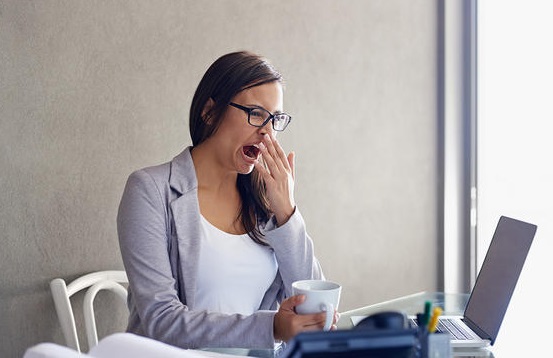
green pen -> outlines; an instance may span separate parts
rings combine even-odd
[[[428,324],[430,320],[431,311],[432,307],[432,302],[430,301],[425,301],[424,311],[423,320],[421,323],[423,326],[427,327]]]

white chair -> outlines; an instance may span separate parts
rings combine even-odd
[[[125,271],[111,270],[113,271],[100,271],[87,274],[76,279],[67,285],[63,279],[59,278],[54,279],[50,282],[50,286],[54,301],[57,314],[67,346],[79,352],[81,352],[72,305],[70,299],[74,294],[82,290],[87,289],[83,301],[83,312],[85,327],[89,350],[98,343],[98,339],[95,320],[93,302],[98,292],[102,290],[108,290],[113,292],[122,299],[126,306],[127,290],[122,284],[128,283],[128,279]]]

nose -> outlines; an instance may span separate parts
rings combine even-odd
[[[273,134],[273,137],[276,133],[276,132],[273,128],[272,124],[272,120],[269,120],[263,127],[259,127],[259,133],[263,135],[264,134],[269,134],[269,133]]]

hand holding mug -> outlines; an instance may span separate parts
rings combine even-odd
[[[324,329],[324,328],[327,317],[327,312],[320,312],[312,314],[298,314],[294,311],[296,307],[304,302],[306,298],[304,295],[295,295],[283,301],[274,317],[274,338],[277,340],[288,341],[301,332],[310,331],[316,331]],[[333,322],[331,329],[336,329],[335,324],[339,318],[339,314],[335,311]]]
[[[325,323],[323,329],[326,331],[330,330],[335,320],[335,312],[337,312],[341,293],[341,286],[338,284],[330,281],[320,280],[304,280],[300,281],[297,281],[292,284],[292,290],[294,295],[304,295],[305,297],[304,301],[295,307],[295,311],[299,314],[312,314],[322,312],[326,313]]]

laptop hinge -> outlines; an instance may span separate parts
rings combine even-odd
[[[492,345],[496,339],[492,337],[487,333],[483,330],[476,324],[469,319],[465,317],[461,319],[463,320],[463,322],[481,338],[489,340]]]

